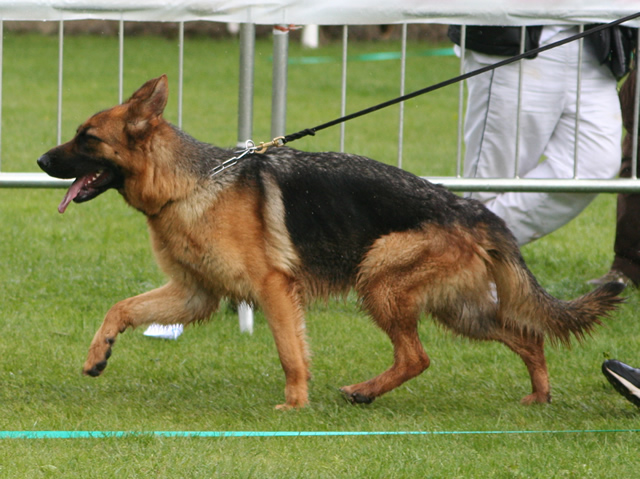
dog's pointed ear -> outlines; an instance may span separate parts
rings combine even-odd
[[[168,99],[168,80],[166,75],[161,76],[148,81],[137,90],[125,104],[129,107],[128,124],[131,130],[139,132],[156,123],[161,118]]]

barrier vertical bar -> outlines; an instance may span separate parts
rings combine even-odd
[[[255,25],[252,23],[241,23],[240,28],[239,82],[238,115],[238,133],[237,138],[238,146],[241,147],[252,137],[253,117],[254,80],[255,58]],[[239,327],[241,332],[247,332],[250,334],[253,332],[254,318],[252,307],[245,302],[241,302],[238,306],[238,313]]]
[[[520,150],[520,122],[522,107],[523,76],[524,63],[524,59],[522,59],[518,62],[519,66],[518,93],[517,102],[516,127],[515,144],[514,173],[512,178],[519,178]],[[526,42],[526,26],[522,26],[520,33],[520,54],[524,53]]]
[[[634,114],[632,138],[632,151],[631,178],[637,179],[638,144],[638,133],[640,109],[640,82],[636,76],[636,80],[634,96]],[[636,40],[640,42],[640,29],[638,29],[636,35],[637,36]],[[638,66],[636,57],[635,64],[636,74],[637,75]],[[636,43],[636,45],[640,45],[640,43]]]
[[[179,22],[179,33],[178,44],[179,48],[178,71],[178,126],[180,129],[182,126],[183,94],[183,78],[184,56],[184,22]]]
[[[400,96],[404,96],[405,92],[406,65],[407,51],[407,25],[405,22],[402,26],[401,57],[400,86]],[[399,107],[399,122],[398,145],[398,155],[397,164],[398,168],[402,168],[403,152],[403,141],[404,119],[404,102],[400,102]]]
[[[341,116],[345,116],[346,112],[346,99],[347,77],[347,70],[348,60],[347,56],[348,48],[348,26],[344,24],[342,35],[342,61],[341,84]],[[340,152],[344,152],[345,148],[345,136],[346,126],[344,122],[340,124]]]
[[[62,132],[62,105],[63,83],[63,58],[64,36],[64,20],[59,20],[58,45],[58,100],[57,109],[58,107],[57,116],[57,144],[61,144]]]
[[[239,147],[244,146],[245,142],[252,138],[253,116],[254,78],[255,42],[255,25],[251,23],[241,23],[240,28],[239,76],[238,120],[237,140]]]
[[[458,114],[457,137],[457,148],[456,171],[456,176],[461,179],[462,175],[462,165],[463,133],[464,98],[464,82],[459,82],[458,101]],[[466,25],[462,25],[461,28],[460,55],[460,66],[459,71],[460,75],[464,74],[464,67],[466,52]]]
[[[121,103],[123,102],[123,87],[124,65],[124,22],[122,18],[119,22],[119,55],[118,86],[118,102]]]
[[[286,134],[286,117],[287,95],[287,73],[289,29],[288,25],[276,25],[273,29],[273,63],[272,88],[271,137],[281,136]]]
[[[583,50],[584,42],[582,37],[578,41],[578,64],[577,75],[576,98],[576,114],[575,121],[574,144],[574,169],[573,178],[578,179],[579,132],[580,122],[580,106],[581,94],[582,74]],[[579,33],[583,33],[584,29],[584,25],[579,25]]]
[[[2,115],[3,103],[2,99],[3,87],[3,68],[4,58],[3,54],[4,38],[4,20],[0,20],[0,172],[2,169]]]

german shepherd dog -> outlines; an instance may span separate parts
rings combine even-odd
[[[285,377],[285,401],[279,409],[302,407],[308,403],[309,355],[305,333],[304,308],[313,298],[325,298],[356,290],[361,306],[390,338],[394,348],[393,364],[388,370],[367,381],[343,387],[341,391],[352,403],[367,403],[425,371],[430,362],[416,331],[420,314],[424,312],[458,334],[474,339],[500,341],[520,356],[528,369],[533,391],[521,401],[526,404],[550,402],[550,386],[543,346],[545,339],[565,344],[590,332],[620,301],[621,284],[607,284],[573,301],[559,301],[545,292],[525,265],[515,239],[502,221],[477,201],[465,199],[402,170],[359,156],[337,153],[310,153],[282,147],[248,155],[232,167],[212,176],[212,170],[234,156],[234,152],[197,141],[162,118],[168,95],[168,81],[165,75],[147,82],[126,102],[96,114],[80,126],[72,140],[48,151],[37,162],[51,177],[76,178],[59,207],[62,213],[72,201],[81,204],[114,187],[129,205],[146,215],[155,256],[170,281],[158,289],[118,302],[107,313],[90,346],[83,373],[96,377],[104,371],[118,333],[150,322],[186,324],[208,318],[224,298],[257,304],[265,315],[273,335]]]

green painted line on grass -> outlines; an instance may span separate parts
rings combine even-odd
[[[379,61],[396,60],[400,60],[402,56],[401,52],[378,52],[356,55],[347,57],[347,60],[351,62],[355,61],[364,62]],[[342,61],[342,57],[326,56],[301,56],[299,57],[289,57],[288,63],[292,65],[316,64],[333,63]],[[453,48],[448,47],[411,52],[407,52],[406,56],[409,57],[448,56],[452,56],[455,54]]]
[[[209,438],[246,437],[334,437],[357,436],[425,436],[458,435],[545,434],[625,433],[638,433],[640,429],[607,429],[603,430],[523,430],[501,431],[151,431],[147,432],[141,431],[0,431],[0,439],[93,439],[149,436],[166,437],[196,437]]]

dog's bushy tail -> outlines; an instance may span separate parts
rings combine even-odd
[[[623,300],[619,295],[624,288],[624,284],[613,282],[601,286],[594,290],[572,301],[561,301],[549,296],[549,313],[545,319],[550,338],[568,345],[572,334],[580,341],[586,335],[590,334],[595,326],[601,324],[601,319],[609,316]]]
[[[619,296],[625,286],[620,283],[607,283],[580,297],[569,301],[560,300],[552,296],[543,289],[529,270],[517,248],[505,257],[494,257],[493,271],[499,298],[499,314],[503,322],[509,323],[517,329],[543,335],[553,343],[569,345],[572,336],[579,340],[590,334],[596,326],[625,300]]]

